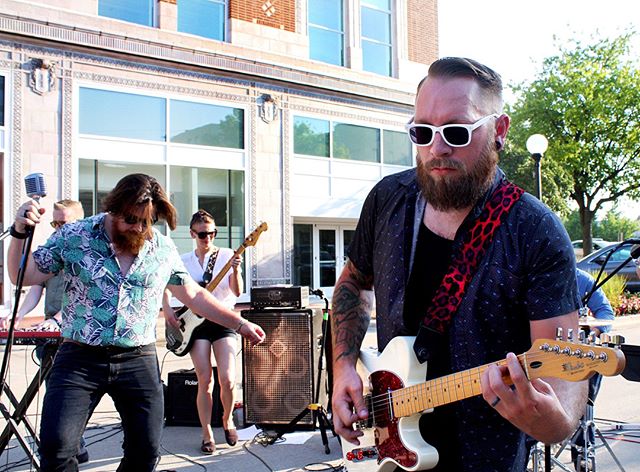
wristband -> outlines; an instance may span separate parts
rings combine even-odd
[[[242,327],[246,324],[247,324],[247,321],[245,319],[241,319],[240,323],[239,324],[235,330],[236,333],[240,334],[240,331]]]
[[[23,233],[19,232],[15,229],[15,223],[11,225],[10,230],[10,235],[15,238],[18,239],[26,239],[28,235],[27,233]]]

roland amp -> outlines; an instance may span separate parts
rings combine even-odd
[[[167,377],[168,383],[167,390],[165,396],[165,411],[166,425],[171,426],[200,426],[196,403],[198,386],[198,381],[194,369],[181,369],[168,373]],[[212,408],[211,425],[215,427],[222,427],[222,420],[223,408],[220,399],[220,389],[217,377],[217,368],[213,366],[213,372],[214,388],[212,394],[213,403]]]
[[[242,317],[261,326],[266,334],[266,342],[253,346],[243,338],[243,382],[244,418],[245,424],[256,424],[262,426],[286,426],[310,404],[315,402],[314,394],[316,390],[322,333],[322,309],[291,310],[243,310]],[[295,425],[301,429],[314,429],[314,419],[309,412]],[[319,403],[326,405],[328,389],[326,375],[322,375],[320,389]]]
[[[309,303],[309,287],[292,286],[288,287],[279,287],[257,287],[251,289],[251,308],[255,309],[276,308],[285,308],[302,309],[307,307]]]

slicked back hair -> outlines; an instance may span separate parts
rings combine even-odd
[[[472,59],[460,57],[445,57],[437,60],[430,65],[427,76],[419,83],[417,90],[419,91],[424,82],[429,78],[445,79],[448,78],[470,78],[477,82],[483,93],[493,106],[492,112],[501,114],[503,106],[503,87],[502,80],[499,74],[490,68]]]

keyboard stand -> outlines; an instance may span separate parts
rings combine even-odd
[[[27,417],[27,413],[28,409],[52,367],[54,358],[58,347],[58,342],[49,342],[44,345],[44,350],[40,368],[32,380],[20,401],[18,401],[8,385],[4,384],[4,393],[15,410],[12,415],[6,405],[0,401],[0,411],[7,423],[0,437],[0,455],[4,452],[12,436],[14,435],[22,447],[31,463],[36,471],[40,471],[40,465],[39,460],[32,448],[19,430],[19,425],[22,423],[34,442],[37,450],[40,444],[39,438],[35,429]]]

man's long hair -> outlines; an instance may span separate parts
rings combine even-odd
[[[103,210],[117,216],[124,216],[132,214],[147,220],[147,227],[151,226],[154,220],[159,219],[165,220],[171,230],[175,230],[177,219],[177,211],[170,201],[165,191],[155,178],[141,173],[126,175],[118,182],[116,186],[105,198],[102,204]]]

